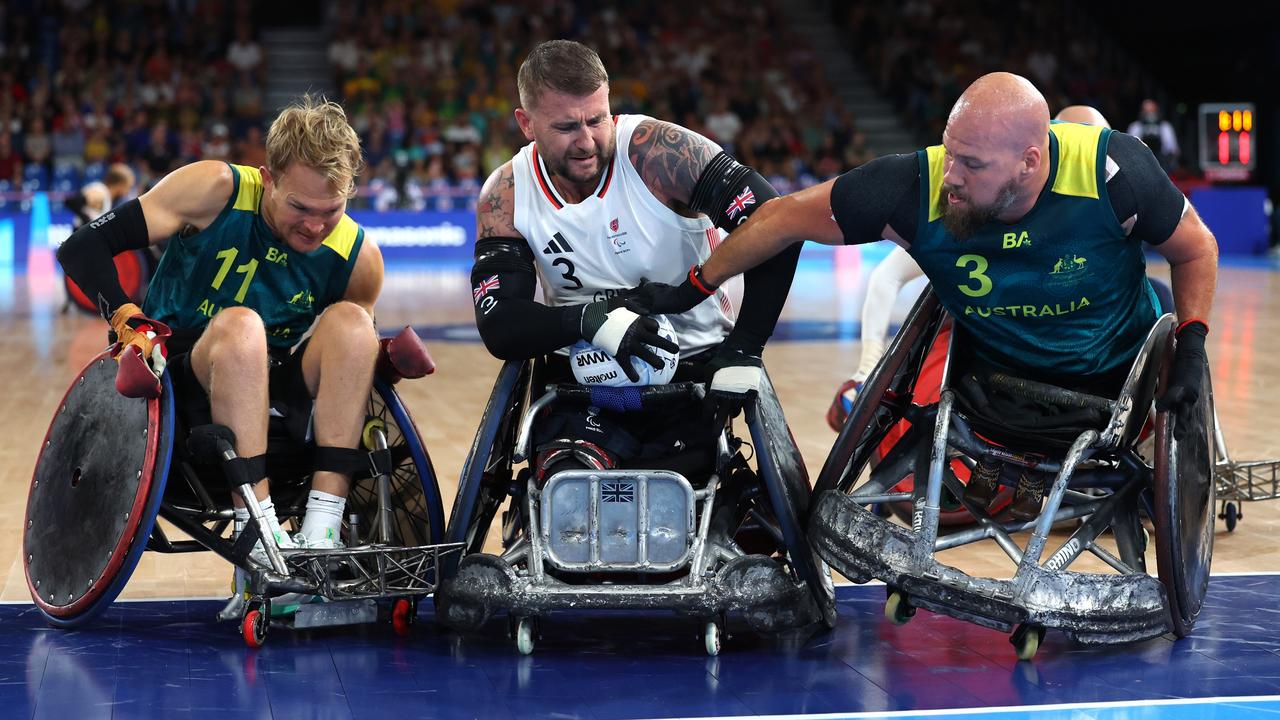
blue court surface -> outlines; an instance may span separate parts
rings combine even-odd
[[[831,633],[763,639],[734,624],[721,656],[706,657],[695,621],[668,614],[563,613],[544,619],[534,655],[520,656],[508,636],[506,619],[495,619],[481,635],[457,637],[435,625],[427,602],[411,637],[397,637],[387,625],[300,632],[273,628],[263,650],[247,650],[234,626],[214,622],[215,600],[119,602],[85,630],[50,629],[30,604],[0,605],[6,631],[0,644],[0,718],[461,718],[948,717],[1010,720],[1280,717],[1280,624],[1274,600],[1280,593],[1280,575],[1214,576],[1195,634],[1174,643],[1171,635],[1128,646],[1097,648],[1075,646],[1051,631],[1033,662],[1018,662],[1004,634],[922,611],[904,627],[883,619],[884,586],[840,586],[840,623]]]

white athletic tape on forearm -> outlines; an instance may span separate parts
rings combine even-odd
[[[593,345],[616,357],[622,341],[627,331],[640,316],[636,313],[624,308],[616,308],[608,313],[605,321],[590,340]]]
[[[759,390],[762,378],[762,368],[750,366],[731,366],[720,369],[714,374],[711,385],[711,390],[732,393],[743,394]]]

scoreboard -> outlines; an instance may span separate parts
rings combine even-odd
[[[1244,181],[1249,179],[1256,165],[1256,117],[1254,103],[1241,102],[1237,103],[1207,103],[1199,106],[1199,167],[1207,179]]]

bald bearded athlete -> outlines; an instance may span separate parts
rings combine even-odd
[[[1177,347],[1169,386],[1158,402],[1165,408],[1187,407],[1199,397],[1207,326],[1217,275],[1217,243],[1187,200],[1171,183],[1148,148],[1133,137],[1098,126],[1051,122],[1042,93],[1023,77],[993,72],[970,85],[951,110],[941,144],[907,155],[885,156],[830,181],[777,200],[761,208],[679,286],[645,285],[634,301],[655,313],[675,313],[700,302],[719,284],[805,238],[828,244],[856,244],[887,238],[905,248],[927,275],[939,299],[968,338],[968,351],[988,368],[1081,391],[1114,395],[1157,315],[1158,302],[1145,273],[1145,244],[1169,260],[1178,318]],[[1038,513],[1043,487],[1021,487],[1010,514],[1029,518]]]

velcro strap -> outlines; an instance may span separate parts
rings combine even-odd
[[[315,450],[313,469],[317,471],[327,471],[350,476],[359,471],[367,469],[377,461],[371,458],[384,453],[367,453],[362,450],[347,448],[323,446],[317,446]],[[387,464],[389,466],[389,458]]]
[[[233,489],[245,484],[253,485],[266,477],[266,454],[249,457],[237,457],[223,462],[224,473],[229,485]]]

